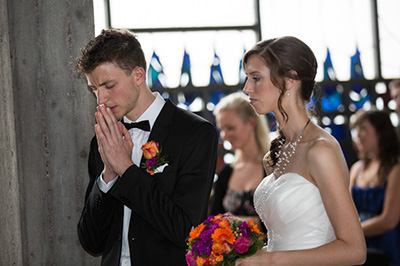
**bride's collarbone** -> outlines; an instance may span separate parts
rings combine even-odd
[[[314,179],[312,178],[307,174],[302,174],[298,172],[292,171],[287,171],[283,173],[278,175],[275,174],[277,172],[274,172],[274,173],[275,181],[283,177],[285,177],[285,179],[289,179],[292,178],[291,174],[297,176],[314,185],[317,187],[318,187]]]
[[[316,184],[315,180],[311,177],[309,172],[305,163],[305,161],[301,160],[294,160],[294,161],[290,163],[282,173],[278,173],[277,169],[273,168],[272,170],[276,179],[286,174],[293,173],[291,174],[296,174],[302,177],[308,181],[316,185]]]

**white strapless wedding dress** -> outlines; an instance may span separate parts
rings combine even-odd
[[[291,250],[308,249],[320,246],[336,239],[334,231],[323,204],[318,188],[313,184],[300,175],[295,173],[286,173],[276,179],[274,174],[265,177],[256,190],[254,196],[254,201],[255,209],[268,230],[268,241],[267,250],[272,251]]]

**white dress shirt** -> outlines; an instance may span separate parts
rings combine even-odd
[[[148,140],[150,133],[137,128],[133,128],[129,130],[134,146],[132,152],[132,161],[137,167],[141,168],[140,164],[143,153],[141,148]],[[156,98],[146,111],[135,121],[130,121],[127,117],[123,117],[123,121],[128,123],[133,122],[139,122],[144,120],[148,120],[150,124],[150,130],[152,129],[155,122],[165,103],[165,101],[159,93],[155,92],[154,94]],[[128,236],[129,227],[131,215],[131,209],[124,205],[123,229],[122,238],[122,243],[120,265],[123,266],[131,266]],[[110,188],[114,185],[118,178],[115,179],[106,184],[103,179],[101,174],[98,179],[97,182],[101,191],[107,193]]]

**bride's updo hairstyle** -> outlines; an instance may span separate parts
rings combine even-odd
[[[314,54],[310,48],[303,41],[291,36],[276,38],[259,42],[251,49],[245,53],[243,60],[243,69],[246,69],[246,65],[248,60],[252,55],[256,55],[264,60],[265,64],[269,68],[271,81],[275,87],[279,88],[280,94],[278,101],[278,108],[286,123],[289,118],[282,105],[282,100],[287,91],[286,87],[285,78],[288,78],[301,81],[299,95],[306,105],[310,101],[315,85],[315,78],[317,70],[317,62]],[[271,167],[275,165],[277,160],[275,153],[278,148],[279,141],[285,138],[282,131],[278,126],[279,136],[272,141],[270,148],[269,155],[266,159],[267,166]]]

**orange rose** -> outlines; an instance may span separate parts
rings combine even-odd
[[[224,253],[225,251],[225,253],[229,253],[230,249],[229,246],[227,246],[222,243],[213,243],[212,248],[213,253],[217,254],[215,255],[220,255]]]
[[[223,219],[223,215],[219,214],[215,216],[211,221],[215,224],[219,224]]]
[[[208,261],[207,259],[200,256],[199,255],[196,259],[196,265],[200,266],[207,265]]]
[[[148,142],[142,146],[143,156],[147,159],[152,159],[158,152],[159,154],[159,150],[158,148],[159,144],[157,142],[151,141],[149,142]]]
[[[221,243],[228,242],[229,244],[233,244],[235,241],[236,240],[234,235],[231,229],[229,228],[223,229],[220,228],[216,229],[212,235],[212,238],[213,242],[217,243]]]
[[[219,243],[213,243],[212,248],[213,253],[220,254],[222,254],[225,250],[225,246],[223,244]]]
[[[217,263],[223,261],[223,255],[218,255],[212,252],[209,258],[209,261],[211,265],[214,265],[219,264]]]
[[[219,227],[222,228],[230,228],[231,226],[229,221],[227,220],[223,220],[219,223]]]

